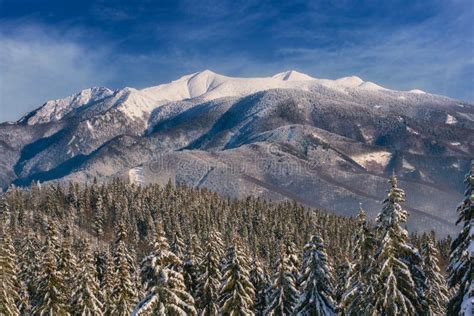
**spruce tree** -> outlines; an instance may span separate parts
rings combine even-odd
[[[117,281],[114,263],[109,250],[106,250],[105,257],[103,279],[100,285],[100,293],[101,301],[103,304],[103,308],[105,312],[111,310],[113,304],[112,299],[112,293]]]
[[[73,296],[71,300],[71,309],[73,315],[90,316],[99,316],[103,315],[103,305],[99,299],[100,289],[96,275],[96,270],[94,265],[94,261],[89,244],[85,239],[82,243],[83,246],[81,260],[81,264],[77,278],[76,286],[73,292]]]
[[[142,276],[147,293],[145,298],[138,303],[133,312],[134,315],[197,315],[193,298],[186,290],[182,274],[175,269],[183,264],[181,260],[171,251],[167,240],[164,236],[161,228],[158,224],[156,231],[156,236],[151,253],[142,261]]]
[[[299,273],[300,267],[300,261],[298,255],[297,248],[294,242],[290,241],[286,241],[286,250],[285,255],[287,259],[287,263],[291,273],[292,273],[297,285],[298,285],[298,281],[300,277]]]
[[[108,303],[108,310],[106,310],[106,315],[130,315],[137,300],[136,284],[134,284],[131,272],[133,268],[131,265],[132,259],[129,253],[126,242],[127,234],[124,223],[120,222],[118,226],[117,236],[116,239],[113,259],[115,268],[115,276],[114,285]]]
[[[301,289],[299,304],[296,309],[297,315],[335,315],[335,304],[333,298],[334,294],[332,268],[328,261],[328,257],[324,245],[322,238],[314,234],[304,248],[304,256],[302,265],[301,280]]]
[[[183,276],[187,291],[195,298],[198,284],[198,279],[200,272],[200,265],[199,267],[200,260],[199,256],[201,255],[202,251],[198,240],[196,235],[192,235],[190,239],[185,252],[183,263]]]
[[[19,281],[17,278],[18,273],[16,255],[13,246],[9,230],[6,229],[0,236],[0,315],[4,315],[11,316],[20,315],[20,309],[18,304],[21,300],[20,295]]]
[[[72,250],[72,238],[70,228],[66,227],[65,233],[59,254],[58,267],[58,272],[61,273],[64,283],[63,288],[66,293],[72,293],[76,285],[77,271],[77,259],[75,255]]]
[[[296,285],[296,280],[293,272],[293,264],[285,251],[281,251],[280,256],[276,263],[274,270],[274,275],[272,285],[269,291],[269,303],[265,315],[292,315],[298,303],[299,295]]]
[[[448,300],[448,292],[444,276],[440,272],[438,261],[439,253],[434,244],[433,237],[429,237],[424,243],[422,247],[422,251],[423,265],[422,264],[423,271],[426,277],[427,287],[425,294],[425,297],[428,308],[429,315],[445,315],[445,307]]]
[[[401,225],[406,222],[408,214],[405,210],[403,210],[400,204],[405,201],[405,192],[400,188],[398,188],[396,176],[392,176],[389,182],[391,185],[387,198],[383,201],[383,208],[377,217],[377,228],[380,236],[381,244],[376,256],[376,264],[378,268],[378,282],[375,294],[375,310],[382,315],[396,315],[400,314],[407,315],[423,314],[426,310],[426,306],[422,294],[426,287],[424,276],[419,265],[421,262],[421,258],[416,249],[409,244],[409,239],[408,232]]]
[[[250,280],[255,290],[255,302],[253,308],[256,316],[264,315],[265,310],[267,305],[267,294],[269,287],[269,281],[265,271],[260,261],[256,256],[254,258],[251,264],[250,276]]]
[[[341,311],[342,307],[342,297],[345,291],[346,287],[346,283],[348,278],[349,272],[349,265],[346,259],[342,258],[347,262],[339,264],[334,270],[335,270],[334,276],[335,274],[335,276],[334,299],[337,312]]]
[[[185,245],[183,240],[179,231],[176,231],[174,235],[173,234],[173,238],[170,249],[181,261],[183,261],[185,254]],[[179,267],[180,269],[183,267]]]
[[[344,314],[349,315],[368,315],[373,308],[373,288],[375,284],[375,270],[373,257],[376,245],[376,239],[368,226],[365,211],[360,207],[357,217],[357,230],[353,238],[352,261],[349,266],[348,277],[346,283],[345,291],[342,296],[341,301],[341,308]]]
[[[101,194],[97,192],[95,199],[93,209],[94,214],[93,217],[93,226],[94,232],[96,236],[99,240],[103,237],[104,233],[105,214],[104,205],[103,199]]]
[[[469,316],[473,314],[474,294],[474,280],[473,276],[474,272],[473,264],[474,252],[474,159],[471,163],[471,170],[466,176],[465,182],[466,186],[465,197],[464,201],[457,207],[458,217],[456,224],[462,224],[463,226],[461,231],[451,245],[450,258],[448,269],[449,277],[448,281],[450,287],[456,289],[455,294],[450,299],[447,308],[448,315],[462,315]]]
[[[19,278],[24,287],[24,293],[21,298],[29,302],[25,303],[22,307],[22,313],[27,314],[30,309],[33,302],[37,284],[38,274],[40,270],[40,263],[37,258],[40,247],[37,240],[32,236],[31,231],[28,231],[23,241],[20,245],[19,256]]]
[[[216,315],[218,312],[218,299],[221,277],[221,266],[220,261],[223,256],[223,245],[221,237],[219,233],[214,231],[211,231],[204,246],[204,254],[200,264],[202,271],[198,279],[197,296],[197,305],[201,316],[207,316]]]
[[[59,252],[56,248],[58,243],[56,231],[53,225],[51,223],[48,228],[48,235],[45,245],[42,250],[42,253],[38,284],[36,290],[33,311],[32,311],[34,315],[69,315],[67,300],[67,294],[64,287],[65,283],[62,273],[57,269]]]
[[[252,308],[254,304],[255,291],[251,282],[250,283],[249,266],[249,260],[242,248],[239,241],[234,241],[234,244],[228,248],[226,255],[226,262],[223,268],[223,273],[219,297],[219,313],[225,315],[254,315]]]
[[[46,223],[46,235],[47,233],[46,243],[43,248],[44,251],[48,250],[53,256],[56,263],[56,265],[60,263],[61,244],[58,233],[58,230],[56,225],[52,220],[48,220],[50,221]]]
[[[106,251],[102,251],[96,250],[93,252],[94,264],[95,268],[96,272],[95,272],[100,286],[103,284],[104,280],[105,272],[107,269],[108,260]],[[78,243],[81,244],[82,242]]]

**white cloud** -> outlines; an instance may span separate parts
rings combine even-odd
[[[106,64],[107,51],[87,48],[78,41],[78,31],[65,34],[36,25],[16,26],[14,33],[0,33],[0,122],[7,120],[17,120],[22,113],[24,114],[48,100],[54,98],[60,98],[91,86],[102,85],[113,75],[113,71]]]

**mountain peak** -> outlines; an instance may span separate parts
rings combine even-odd
[[[360,77],[353,75],[354,76],[349,76],[340,78],[334,81],[337,83],[350,87],[357,87],[363,84],[364,82]]]
[[[282,72],[272,76],[272,78],[281,80],[286,81],[305,81],[312,80],[316,79],[312,77],[303,73],[293,70],[287,70],[289,71]]]
[[[409,93],[420,94],[426,94],[426,92],[422,90],[418,89],[413,89],[408,91]]]
[[[206,70],[201,71],[195,74],[206,75],[219,75],[214,72],[208,69],[204,69]]]
[[[104,98],[113,94],[113,91],[104,87],[91,87],[93,88],[88,88],[76,93],[61,99],[49,100],[32,115],[27,118],[27,121],[29,125],[59,120],[70,112],[94,101]]]

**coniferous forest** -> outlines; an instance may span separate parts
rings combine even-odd
[[[0,315],[338,315],[468,315],[473,294],[472,275],[472,251],[474,200],[474,163],[466,179],[466,194],[457,211],[460,235],[441,239],[434,234],[409,234],[404,226],[410,215],[403,208],[405,194],[394,175],[387,185],[387,195],[374,222],[368,221],[362,207],[355,218],[336,216],[317,209],[309,209],[294,202],[272,203],[258,199],[233,200],[220,197],[212,192],[168,184],[163,187],[158,185],[136,186],[117,180],[106,183],[55,185],[44,186],[36,184],[27,189],[12,188],[1,195],[0,286]]]

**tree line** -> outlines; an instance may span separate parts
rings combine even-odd
[[[474,197],[474,163],[466,179],[466,195],[458,209],[458,222],[463,228],[456,238],[437,239],[434,232],[420,235],[407,233],[405,225],[409,214],[402,207],[406,195],[394,176],[390,179],[387,193],[375,222],[368,221],[362,207],[355,218],[333,215],[320,210],[307,208],[295,202],[272,203],[256,198],[237,200],[220,197],[215,193],[172,184],[139,186],[125,183],[117,179],[107,183],[56,185],[42,186],[36,183],[27,189],[11,188],[0,198],[0,315],[337,315],[468,315],[472,310],[472,257]]]

